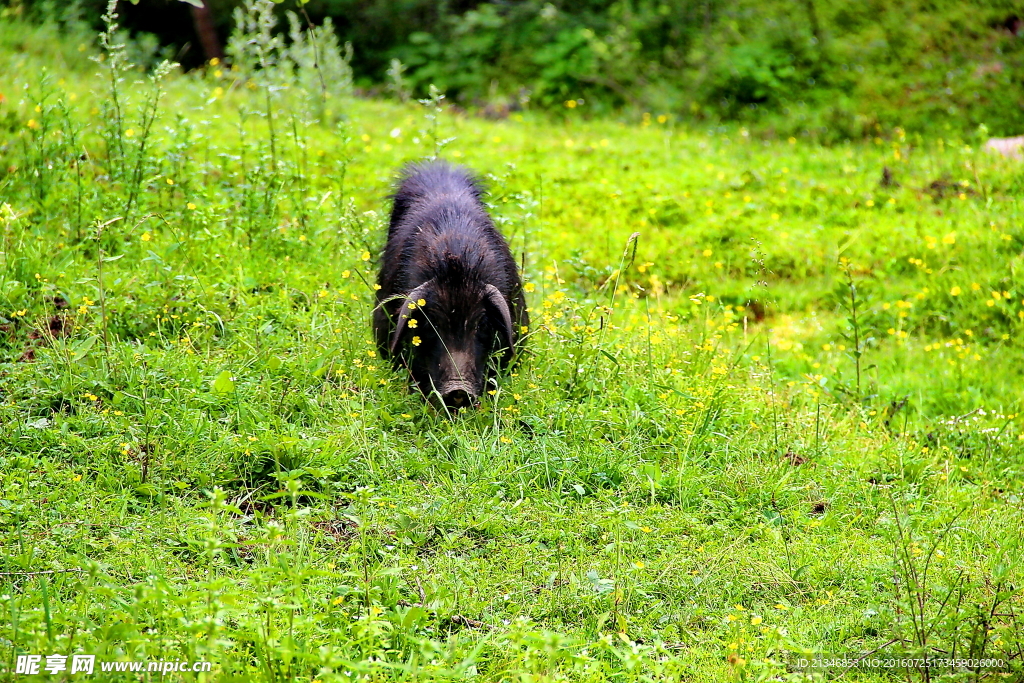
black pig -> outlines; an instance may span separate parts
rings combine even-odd
[[[508,245],[495,228],[481,200],[484,188],[468,169],[440,161],[411,164],[404,168],[393,202],[387,241],[378,278],[377,305],[372,316],[377,347],[384,358],[392,358],[396,366],[407,366],[417,387],[429,398],[440,397],[446,408],[455,410],[477,404],[488,376],[488,361],[493,352],[501,352],[499,363],[503,369],[512,360],[528,318],[520,277]]]

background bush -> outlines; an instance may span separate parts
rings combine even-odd
[[[301,10],[316,25],[331,17],[341,45],[352,43],[355,82],[366,91],[383,92],[393,60],[401,60],[412,95],[423,96],[432,82],[462,106],[525,105],[553,109],[582,106],[585,111],[604,112],[623,108],[719,121],[740,120],[781,135],[808,133],[826,141],[874,134],[884,128],[972,130],[982,123],[995,135],[1017,134],[1024,126],[1024,78],[1024,33],[1019,6],[1004,0],[872,2],[804,0],[612,0],[495,2],[414,0],[312,0],[302,7],[290,0],[280,3],[282,33],[288,28],[282,13]],[[161,49],[189,68],[210,58],[199,49],[188,5],[175,0],[141,0],[122,9],[126,24],[136,36],[151,32],[150,52]],[[9,12],[78,19],[97,25],[103,2],[86,0],[70,9],[54,3],[33,1],[14,4]],[[227,40],[238,0],[208,0],[221,42]]]

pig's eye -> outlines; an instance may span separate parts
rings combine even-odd
[[[475,336],[476,342],[480,345],[484,347],[491,345],[495,335],[493,328],[484,320],[477,328]]]

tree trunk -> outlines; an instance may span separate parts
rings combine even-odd
[[[211,12],[208,5],[204,3],[203,7],[190,7],[196,33],[203,50],[206,61],[216,58],[221,59],[224,55],[216,30]]]

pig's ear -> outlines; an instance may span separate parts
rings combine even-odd
[[[401,307],[397,310],[397,322],[389,347],[390,354],[393,355],[397,349],[412,313],[418,306],[416,302],[422,299],[426,299],[429,291],[433,285],[433,279],[420,285],[411,291],[406,296]]]
[[[504,296],[494,285],[488,284],[485,288],[485,296],[484,303],[490,317],[498,331],[503,343],[507,349],[506,356],[511,355],[514,348],[515,333],[507,301]]]

